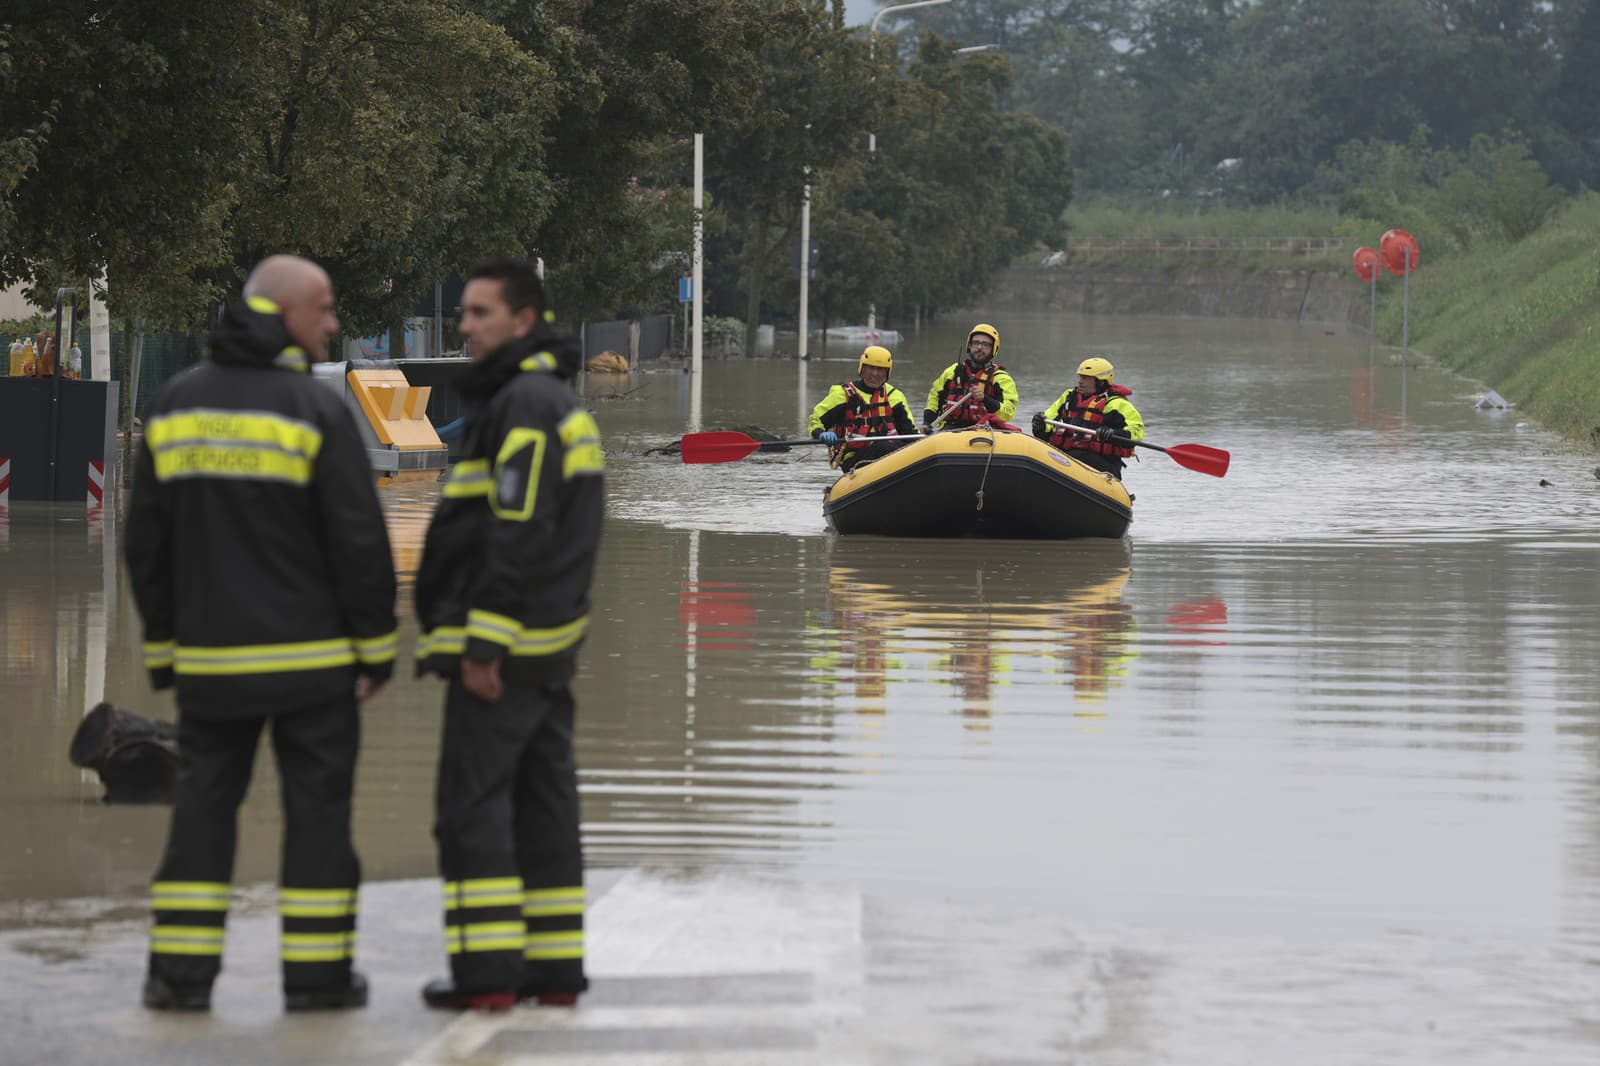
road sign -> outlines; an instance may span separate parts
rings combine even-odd
[[[818,281],[818,266],[820,258],[820,242],[816,239],[811,239],[809,243],[809,252],[807,259],[809,274],[808,281]],[[800,281],[800,269],[799,262],[801,255],[801,241],[795,240],[791,248],[792,276],[795,281]]]
[[[684,303],[692,302],[693,298],[693,275],[679,277],[678,296],[679,302]]]

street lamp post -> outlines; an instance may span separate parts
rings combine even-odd
[[[869,58],[875,57],[875,41],[878,23],[885,15],[895,12],[949,3],[954,0],[916,0],[912,2],[892,5],[883,8],[876,13],[869,26]],[[869,152],[875,152],[876,141],[875,132],[869,132]]]

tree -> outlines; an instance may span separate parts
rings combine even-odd
[[[887,287],[899,308],[936,311],[964,303],[985,289],[994,270],[1037,241],[1060,243],[1060,217],[1071,197],[1072,175],[1066,135],[1031,116],[1000,115],[997,102],[1009,83],[1009,64],[997,55],[955,56],[953,45],[931,34],[924,37],[899,92],[893,119],[881,132],[879,157],[870,170],[861,196],[874,213],[893,222],[902,253]]]
[[[892,80],[886,59],[879,63],[882,79],[874,79],[866,44],[838,26],[827,8],[797,0],[766,0],[764,33],[753,54],[759,79],[738,124],[708,145],[708,171],[720,175],[716,185],[730,218],[738,249],[739,284],[745,296],[747,351],[752,346],[767,286],[783,274],[783,259],[798,231],[802,190],[809,181],[820,185],[827,172],[863,150],[873,90]]]
[[[644,300],[647,287],[659,284],[662,298],[669,297],[668,278],[690,242],[680,197],[647,195],[652,182],[661,190],[686,183],[690,162],[686,135],[703,131],[714,144],[749,108],[757,77],[753,42],[762,30],[760,0],[577,0],[567,3],[478,0],[477,9],[503,24],[524,49],[554,70],[557,96],[546,134],[547,163],[556,198],[536,240],[550,270],[549,282],[558,306],[577,318],[609,313]],[[680,167],[669,157],[672,151],[682,152]]]
[[[526,251],[551,199],[541,163],[541,123],[552,99],[549,70],[519,51],[500,29],[444,0],[252,0],[224,18],[198,2],[64,0],[32,9],[26,30],[13,29],[16,57],[2,96],[7,123],[47,132],[32,139],[37,162],[7,194],[16,240],[0,251],[0,277],[9,278],[110,269],[112,310],[171,325],[192,324],[239,281],[243,270],[269,252],[300,252],[322,262],[333,275],[345,318],[358,329],[398,318],[444,270],[484,251]],[[0,143],[17,142],[11,127]]]

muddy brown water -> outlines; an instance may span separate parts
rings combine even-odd
[[[592,865],[716,868],[862,888],[876,939],[869,966],[890,1017],[968,1007],[1032,1019],[1009,1030],[1022,1060],[1047,1061],[1100,1046],[1103,1061],[1183,1061],[1184,1040],[1223,1017],[1249,1036],[1253,1061],[1363,1061],[1593,1061],[1600,1044],[1600,488],[1594,462],[1511,412],[1474,411],[1472,382],[1368,352],[1365,338],[1273,323],[998,314],[1001,355],[1022,388],[1021,421],[1056,397],[1085,355],[1109,356],[1158,443],[1200,442],[1232,451],[1233,470],[1218,481],[1146,451],[1126,475],[1138,502],[1126,540],[1046,543],[838,538],[825,532],[819,498],[832,477],[820,448],[703,467],[640,454],[689,428],[755,424],[792,436],[825,388],[854,371],[837,344],[817,361],[708,361],[698,403],[688,376],[668,371],[585,383],[609,446],[609,513],[592,630],[578,684],[586,841]],[[147,691],[114,517],[87,523],[82,508],[14,506],[0,528],[0,707],[0,902],[90,896],[142,900],[166,826],[163,809],[110,807],[65,754],[77,718],[102,695],[143,714],[171,716],[171,702]],[[368,878],[426,877],[440,688],[402,675],[366,713],[357,835]],[[278,846],[272,772],[264,761],[245,813],[238,879],[271,880]],[[897,349],[894,379],[920,411],[929,382],[956,354],[967,322],[941,324]],[[400,571],[413,571],[436,485],[416,482],[384,491]],[[962,981],[1028,991],[964,1001],[949,989]],[[402,648],[417,634],[403,593]]]

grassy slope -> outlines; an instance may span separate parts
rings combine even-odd
[[[1600,444],[1600,195],[1590,194],[1571,201],[1561,213],[1530,238],[1513,245],[1477,245],[1469,252],[1430,264],[1424,247],[1422,264],[1411,280],[1410,341],[1415,348],[1451,368],[1489,384],[1551,430]],[[1380,282],[1380,333],[1396,344],[1402,336],[1402,304],[1399,278],[1387,277]]]

